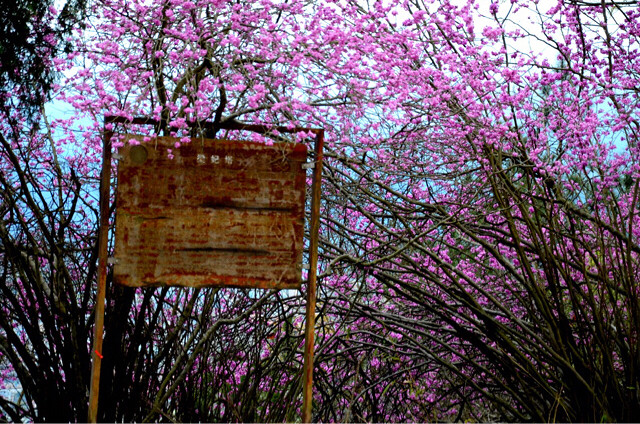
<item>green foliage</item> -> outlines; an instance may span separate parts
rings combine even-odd
[[[31,112],[39,110],[46,99],[56,76],[52,70],[50,59],[62,50],[69,51],[71,45],[63,40],[65,35],[69,35],[73,27],[84,14],[85,0],[71,0],[66,3],[58,19],[52,18],[50,10],[54,2],[50,0],[0,0],[0,69],[0,94],[9,95],[28,111]]]

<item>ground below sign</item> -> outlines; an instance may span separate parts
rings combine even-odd
[[[128,286],[157,286],[162,285],[198,287],[207,286],[266,288],[299,288],[301,283],[301,266],[303,245],[306,175],[302,165],[306,162],[307,150],[305,144],[277,143],[271,145],[242,141],[194,139],[178,148],[173,147],[179,139],[162,137],[140,145],[125,144],[119,151],[116,221],[114,278],[117,283]],[[168,149],[172,150],[173,159],[168,156]],[[142,137],[128,136],[140,141]]]

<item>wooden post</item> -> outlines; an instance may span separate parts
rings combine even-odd
[[[98,282],[95,310],[95,322],[92,352],[92,359],[91,381],[87,421],[92,424],[97,422],[98,403],[104,326],[104,315],[105,307],[108,243],[109,210],[110,190],[111,156],[111,138],[113,133],[105,129],[103,147],[103,157],[100,186],[100,222],[98,240],[99,245]]]
[[[305,335],[305,341],[303,375],[303,399],[302,422],[307,423],[311,422],[311,414],[313,394],[312,388],[313,384],[313,376],[315,321],[316,291],[316,283],[318,256],[319,220],[321,189],[320,189],[322,173],[323,148],[324,140],[324,130],[319,130],[316,135],[315,150],[315,165],[313,169],[311,210],[310,237],[310,266],[308,278]]]

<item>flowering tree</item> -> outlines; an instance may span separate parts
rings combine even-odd
[[[20,421],[24,417],[58,420],[66,420],[73,416],[67,409],[77,395],[76,388],[63,382],[81,378],[81,369],[88,364],[88,355],[77,347],[86,340],[87,323],[85,314],[90,293],[77,295],[77,289],[91,279],[92,271],[90,265],[91,249],[76,249],[71,246],[85,242],[92,232],[91,211],[84,210],[87,222],[82,225],[79,211],[83,202],[79,196],[80,178],[58,158],[46,129],[46,121],[40,121],[43,103],[49,96],[55,73],[51,60],[68,46],[64,39],[82,16],[83,1],[67,1],[60,15],[49,5],[53,2],[22,0],[2,3],[0,21],[0,170],[0,316],[0,389],[3,395],[19,381],[27,396],[27,402],[16,402],[11,398],[0,397],[0,420]]]
[[[56,93],[76,109],[75,120],[52,119],[47,131],[21,131],[3,149],[2,317],[0,337],[3,366],[21,380],[28,401],[20,405],[0,404],[13,420],[21,414],[36,419],[85,419],[95,268],[96,185],[104,114],[154,117],[158,127],[114,126],[112,130],[183,137],[243,137],[247,135],[199,129],[198,122],[234,122],[325,127],[328,136],[323,192],[314,418],[325,421],[530,420],[637,420],[640,402],[638,331],[640,324],[638,289],[638,45],[640,13],[625,2],[560,1],[545,5],[526,0],[495,2],[408,1],[400,3],[273,1],[248,2],[163,0],[141,1],[99,0],[91,4],[89,26],[76,39],[77,50],[55,65],[70,76]],[[234,290],[134,289],[109,287],[101,394],[100,420],[263,421],[295,420],[301,399],[302,295]],[[64,402],[48,405],[46,395],[53,389],[65,394]]]
[[[426,16],[417,3],[404,27],[381,26],[366,46],[372,51],[385,51],[378,68],[393,93],[377,98],[369,92],[363,97],[378,108],[360,102],[355,107],[372,115],[367,132],[344,137],[335,147],[337,165],[328,171],[327,205],[333,210],[327,218],[326,287],[352,329],[330,339],[326,352],[350,348],[349,360],[357,370],[339,385],[334,382],[344,376],[328,371],[325,399],[335,399],[334,387],[350,387],[342,396],[358,419],[401,419],[388,414],[392,404],[412,420],[466,418],[489,420],[495,415],[472,415],[484,410],[510,420],[634,420],[638,402],[638,324],[637,163],[638,113],[637,73],[629,67],[637,58],[637,9],[577,2],[561,2],[545,11],[536,4],[493,5],[483,11],[492,22],[479,29],[471,18],[474,4],[458,7],[444,2]],[[517,40],[537,38],[548,48],[546,54],[519,50]],[[395,35],[399,52],[394,56],[384,42]]]

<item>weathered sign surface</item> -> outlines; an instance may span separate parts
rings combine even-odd
[[[163,285],[201,287],[205,286],[263,288],[299,288],[301,283],[301,265],[303,245],[306,175],[302,165],[306,160],[307,150],[305,144],[277,143],[271,145],[242,141],[194,139],[178,148],[173,147],[178,138],[161,137],[139,145],[125,144],[119,151],[116,221],[114,278],[117,283],[128,286],[159,286]],[[173,158],[169,158],[168,149],[172,150]],[[140,137],[128,136],[140,141]]]

